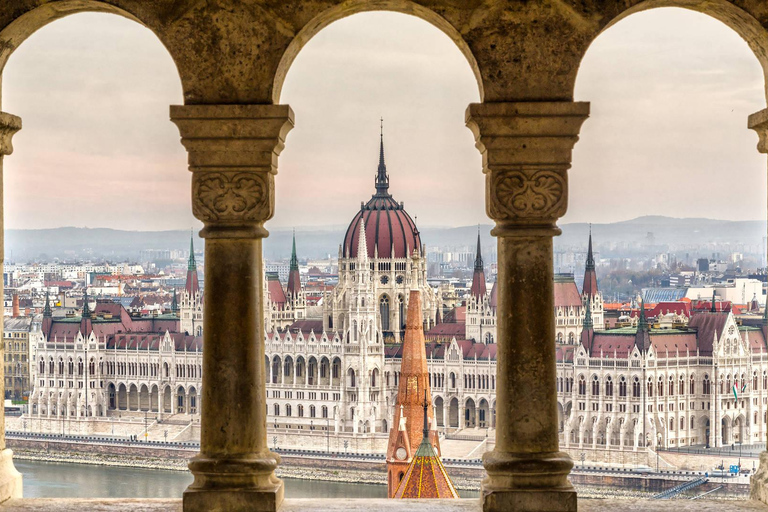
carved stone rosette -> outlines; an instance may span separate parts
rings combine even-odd
[[[466,123],[475,136],[476,145],[483,157],[483,170],[486,175],[486,207],[488,215],[498,223],[494,234],[508,236],[522,235],[521,229],[529,236],[531,230],[541,230],[550,234],[559,233],[554,223],[567,211],[567,171],[570,167],[572,149],[577,140],[581,125],[589,113],[589,104],[576,102],[528,102],[524,103],[486,103],[469,105],[466,114]]]
[[[206,225],[200,235],[209,238],[240,238],[263,237],[268,234],[262,225],[274,214],[274,176],[277,171],[277,159],[284,146],[285,137],[294,124],[293,112],[288,105],[189,105],[171,107],[171,118],[181,131],[182,143],[189,153],[189,168],[193,172],[192,185],[193,214]]]

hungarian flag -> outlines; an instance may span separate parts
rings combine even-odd
[[[748,382],[745,380],[742,385],[741,390],[742,394],[743,393],[746,391],[747,385]]]
[[[732,389],[735,399],[738,400],[738,383],[739,382],[735,381],[733,386]]]

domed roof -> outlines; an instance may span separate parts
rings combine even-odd
[[[389,179],[384,161],[383,136],[380,146],[380,157],[376,182],[376,192],[368,202],[361,205],[361,209],[352,220],[347,230],[342,247],[342,258],[356,258],[359,233],[360,219],[364,223],[368,253],[368,258],[374,258],[377,252],[379,258],[409,258],[415,248],[421,253],[421,241],[419,232],[413,220],[405,210],[403,204],[394,200],[388,191]]]

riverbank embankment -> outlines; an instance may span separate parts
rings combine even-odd
[[[187,471],[187,461],[198,452],[198,446],[187,444],[141,443],[111,442],[103,440],[76,439],[65,437],[30,438],[9,436],[6,443],[18,459],[51,462],[63,462],[164,470]],[[280,477],[310,480],[386,485],[386,466],[384,458],[350,454],[288,452],[280,454],[281,460],[277,473]],[[569,477],[582,498],[647,498],[692,478],[688,475],[628,475],[575,472]],[[480,464],[446,464],[448,472],[459,490],[479,491],[484,470]],[[718,488],[710,497],[729,499],[744,499],[748,494],[749,484],[722,482],[709,482],[699,489],[701,493]]]

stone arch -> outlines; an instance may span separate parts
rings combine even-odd
[[[108,388],[108,405],[109,409],[114,410],[117,408],[117,395],[114,383],[109,383]]]
[[[166,386],[163,391],[162,406],[163,412],[168,413],[173,413],[172,392],[170,386]]]
[[[448,426],[454,428],[459,428],[459,403],[457,398],[453,397],[449,403],[449,411]]]
[[[480,428],[490,428],[491,425],[490,410],[489,404],[487,400],[483,398],[478,402],[477,415],[477,426]]]
[[[195,387],[193,386],[189,388],[188,395],[188,414],[198,414],[198,393]]]
[[[307,383],[310,385],[318,385],[318,364],[316,356],[309,356],[307,363]]]
[[[131,384],[128,390],[128,410],[135,411],[139,410],[139,394],[137,386],[135,384]]]
[[[187,414],[187,397],[185,389],[183,387],[179,386],[177,390],[176,405],[176,412],[180,414]]]
[[[433,402],[434,404],[434,410],[436,426],[445,427],[444,406],[444,401],[442,397],[438,396],[435,397]]]
[[[148,411],[150,408],[150,401],[149,390],[146,384],[142,384],[140,388],[139,395],[139,410],[144,411]]]
[[[434,11],[409,0],[384,0],[373,3],[363,0],[353,0],[352,2],[336,5],[319,13],[301,28],[286,48],[275,71],[272,87],[272,99],[275,104],[279,104],[283,85],[289,69],[302,48],[320,31],[334,22],[349,16],[363,12],[378,11],[386,11],[397,12],[414,16],[426,21],[437,28],[452,40],[466,59],[477,82],[480,101],[484,100],[484,87],[480,68],[469,46],[462,36],[458,29],[442,16]]]
[[[471,398],[466,398],[464,405],[464,424],[465,428],[472,428],[477,427],[477,413],[475,401]]]
[[[150,30],[174,62],[174,70],[186,94],[187,90],[184,86],[185,81],[181,78],[183,74],[178,62],[185,62],[174,55],[171,45],[167,44],[168,38],[164,37],[163,30],[152,26],[150,12],[144,20],[139,18],[141,14],[134,12],[129,12],[108,2],[96,0],[62,0],[54,3],[44,3],[25,12],[12,21],[0,31],[0,41],[3,41],[3,49],[0,53],[0,76],[9,58],[20,45],[33,34],[47,25],[57,20],[79,13],[99,13],[116,15],[134,22]],[[193,74],[189,73],[190,78],[194,78]]]
[[[282,383],[282,362],[280,356],[275,355],[272,361],[272,384]]]
[[[159,412],[159,400],[158,385],[152,385],[150,392],[150,410],[153,412]]]
[[[319,384],[324,386],[328,386],[330,384],[331,374],[330,360],[326,356],[322,356],[320,360],[319,367]]]

